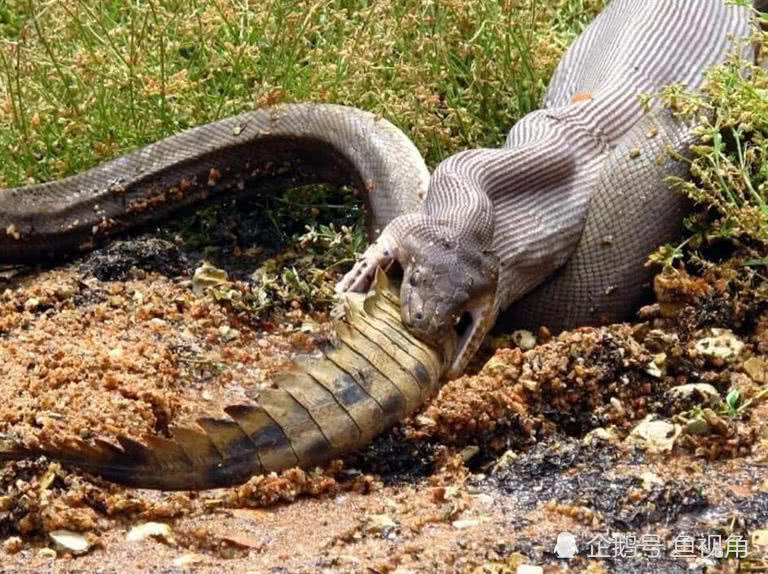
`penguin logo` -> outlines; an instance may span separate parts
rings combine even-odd
[[[555,554],[561,559],[571,559],[578,551],[575,536],[569,532],[561,532],[558,536],[554,550]]]

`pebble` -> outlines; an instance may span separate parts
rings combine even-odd
[[[600,442],[612,442],[617,440],[618,436],[613,428],[607,429],[601,427],[597,427],[585,435],[582,439],[585,445],[591,445]]]
[[[520,564],[516,570],[516,574],[543,574],[543,567],[539,566],[524,564]]]
[[[528,391],[535,392],[539,389],[539,382],[534,380],[528,379],[522,379],[522,377],[519,381]]]
[[[524,350],[529,350],[535,347],[537,342],[535,335],[531,331],[525,330],[516,330],[511,334],[511,338],[517,346]]]
[[[212,287],[228,283],[228,275],[226,271],[219,269],[207,262],[203,262],[194,272],[192,280],[192,290],[197,295],[202,295],[206,288]]]
[[[512,450],[506,450],[497,460],[497,461],[492,468],[491,473],[494,474],[504,469],[510,465],[514,460],[518,458],[518,454]]]
[[[15,554],[19,552],[23,546],[21,538],[17,536],[12,536],[3,541],[3,550],[8,554]]]
[[[126,536],[127,542],[136,542],[141,541],[149,537],[156,537],[172,545],[175,543],[170,526],[168,524],[157,522],[146,522],[132,527]]]
[[[437,423],[434,419],[425,415],[418,415],[415,420],[420,425],[424,427],[436,427]]]
[[[459,454],[463,461],[467,462],[480,452],[480,448],[475,445],[469,445],[463,449]]]
[[[660,378],[664,376],[663,372],[655,361],[650,361],[646,367],[646,373],[650,375],[655,378]]]
[[[737,338],[730,330],[713,328],[711,331],[712,335],[698,340],[694,346],[696,353],[715,359],[720,359],[726,361],[731,361],[738,357],[741,353],[744,347],[744,343]]]
[[[666,351],[674,347],[679,344],[679,337],[673,333],[668,333],[660,329],[652,329],[647,334],[642,341],[647,348],[652,351],[657,353]]]
[[[397,523],[393,519],[386,515],[382,514],[376,514],[369,517],[365,530],[370,533],[380,533],[385,534],[397,527]]]
[[[480,374],[487,376],[500,376],[505,374],[510,369],[510,365],[504,360],[493,355],[483,366]]]
[[[715,403],[719,402],[721,398],[719,393],[715,387],[706,383],[691,383],[677,386],[668,390],[669,395],[673,398],[678,399],[687,399],[699,397],[710,403]]]
[[[625,441],[640,447],[663,452],[671,450],[676,440],[682,431],[681,426],[664,420],[655,420],[655,415],[649,414],[633,429]]]
[[[760,529],[752,532],[751,538],[753,546],[768,547],[768,530],[764,529]]]
[[[751,379],[757,383],[764,384],[768,381],[768,362],[761,357],[753,356],[746,360],[743,365],[743,370]]]
[[[198,564],[205,561],[207,558],[205,555],[196,553],[188,553],[178,557],[173,560],[173,566],[179,568],[189,566],[194,564]]]
[[[39,558],[46,560],[52,560],[57,558],[57,552],[51,548],[42,548],[38,553]]]
[[[651,490],[654,485],[663,485],[664,481],[660,477],[655,474],[647,471],[640,474],[639,477],[642,481],[644,490]]]
[[[82,534],[67,530],[62,529],[49,532],[49,536],[54,542],[57,547],[63,550],[68,551],[75,555],[84,553],[88,551],[90,547],[90,544]]]
[[[490,506],[494,504],[495,500],[492,496],[486,493],[482,493],[473,495],[472,499],[485,506]]]
[[[452,521],[452,525],[455,529],[460,530],[471,528],[480,524],[480,520],[474,519],[462,519],[458,520]]]
[[[706,419],[702,416],[697,416],[689,420],[685,425],[684,430],[686,434],[697,435],[701,436],[706,435],[710,433],[711,428],[709,424]]]
[[[240,337],[240,331],[227,325],[221,325],[218,329],[221,340],[226,343],[236,340]]]

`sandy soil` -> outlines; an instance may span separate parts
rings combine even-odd
[[[701,389],[674,397],[669,390],[686,383],[708,384],[721,399],[734,387],[744,401],[761,392],[768,379],[768,337],[758,302],[683,276],[659,281],[662,304],[643,309],[642,322],[576,330],[553,337],[541,330],[536,348],[523,351],[507,337],[492,339],[469,375],[448,384],[430,406],[359,453],[320,469],[255,478],[241,487],[205,492],[161,493],[120,487],[42,459],[9,463],[0,470],[0,572],[147,572],[534,572],[523,565],[541,565],[545,572],[714,572],[755,571],[768,537],[767,406],[762,400],[730,416]],[[127,244],[145,255],[126,267],[124,252],[102,249],[90,258],[12,278],[0,290],[0,439],[33,445],[116,435],[169,434],[175,425],[189,425],[201,414],[219,415],[223,406],[245,401],[329,326],[326,314],[289,307],[266,315],[253,314],[229,300],[193,293],[190,281],[194,267],[174,246],[143,238]],[[676,557],[685,536],[748,540],[749,559],[702,558],[699,546],[689,557]],[[78,555],[55,544],[50,533],[62,530],[82,534],[89,548]],[[632,431],[650,413],[667,422],[660,437],[631,438]],[[571,560],[560,560],[553,550],[562,531],[574,533],[579,552]],[[129,542],[127,532],[146,521],[167,524],[161,534]],[[589,542],[601,534],[609,540],[604,559],[595,557]],[[234,282],[227,287],[246,295],[247,284]]]

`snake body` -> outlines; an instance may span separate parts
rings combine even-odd
[[[624,319],[637,307],[650,276],[642,264],[654,247],[676,238],[687,206],[683,197],[669,190],[664,181],[669,174],[686,175],[686,163],[671,161],[668,148],[684,156],[695,139],[693,127],[677,119],[659,105],[646,112],[637,95],[656,92],[669,83],[683,83],[693,90],[702,85],[706,69],[722,61],[734,47],[733,39],[749,35],[749,10],[717,0],[613,0],[575,41],[557,67],[544,98],[543,108],[526,115],[512,128],[502,149],[476,149],[460,152],[440,163],[431,178],[422,211],[395,219],[341,284],[343,289],[364,288],[371,269],[394,258],[406,262],[402,293],[404,322],[425,339],[467,320],[449,376],[459,375],[502,310],[509,309],[506,319],[515,325],[546,324],[555,329]],[[740,50],[743,58],[752,58],[752,48],[746,41]]]
[[[259,110],[189,130],[75,176],[45,184],[0,191],[0,261],[32,261],[89,248],[125,229],[162,218],[178,208],[211,197],[321,182],[345,183],[358,188],[369,207],[371,246],[338,286],[345,298],[370,289],[376,269],[397,262],[404,270],[399,303],[400,325],[392,306],[375,317],[357,313],[340,332],[347,351],[335,351],[283,381],[278,391],[261,396],[256,406],[227,408],[232,422],[201,421],[204,434],[184,432],[174,441],[154,438],[147,448],[125,438],[119,448],[102,444],[44,449],[0,448],[0,458],[17,458],[41,452],[131,484],[164,488],[210,487],[240,481],[253,473],[321,462],[361,445],[375,433],[413,410],[435,391],[438,378],[458,376],[502,311],[515,325],[546,324],[554,328],[623,319],[638,305],[649,277],[642,264],[652,248],[677,236],[688,203],[664,183],[669,174],[686,175],[686,165],[670,159],[669,150],[684,156],[695,139],[693,127],[656,105],[646,112],[637,96],[676,82],[699,88],[707,68],[723,60],[733,46],[732,40],[750,33],[750,9],[727,5],[721,0],[613,0],[579,36],[557,67],[540,109],[527,115],[512,128],[502,149],[470,149],[447,158],[430,174],[414,145],[393,124],[364,111],[327,104],[290,104]],[[739,48],[743,58],[752,58],[752,47],[746,42]],[[445,340],[450,340],[450,356],[443,356]],[[420,348],[410,334],[425,342]]]

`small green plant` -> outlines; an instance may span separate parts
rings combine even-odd
[[[764,389],[749,399],[743,400],[741,394],[738,390],[732,389],[727,393],[725,401],[720,406],[718,410],[719,414],[731,417],[740,417],[744,415],[748,409],[752,407],[768,395],[768,389]]]
[[[649,263],[661,264],[667,271],[686,259],[706,268],[710,264],[698,249],[724,240],[740,247],[745,254],[740,265],[755,268],[768,262],[766,247],[768,243],[768,69],[740,59],[735,49],[724,63],[711,69],[702,90],[694,93],[679,85],[666,86],[658,95],[665,106],[687,120],[696,122],[697,145],[692,146],[690,157],[678,158],[689,163],[690,178],[669,177],[670,186],[689,196],[699,208],[699,212],[685,220],[690,235],[678,245],[667,244],[657,249],[649,258]],[[768,55],[768,33],[755,32],[754,42],[759,45],[762,54]],[[737,44],[751,39],[734,39]]]

